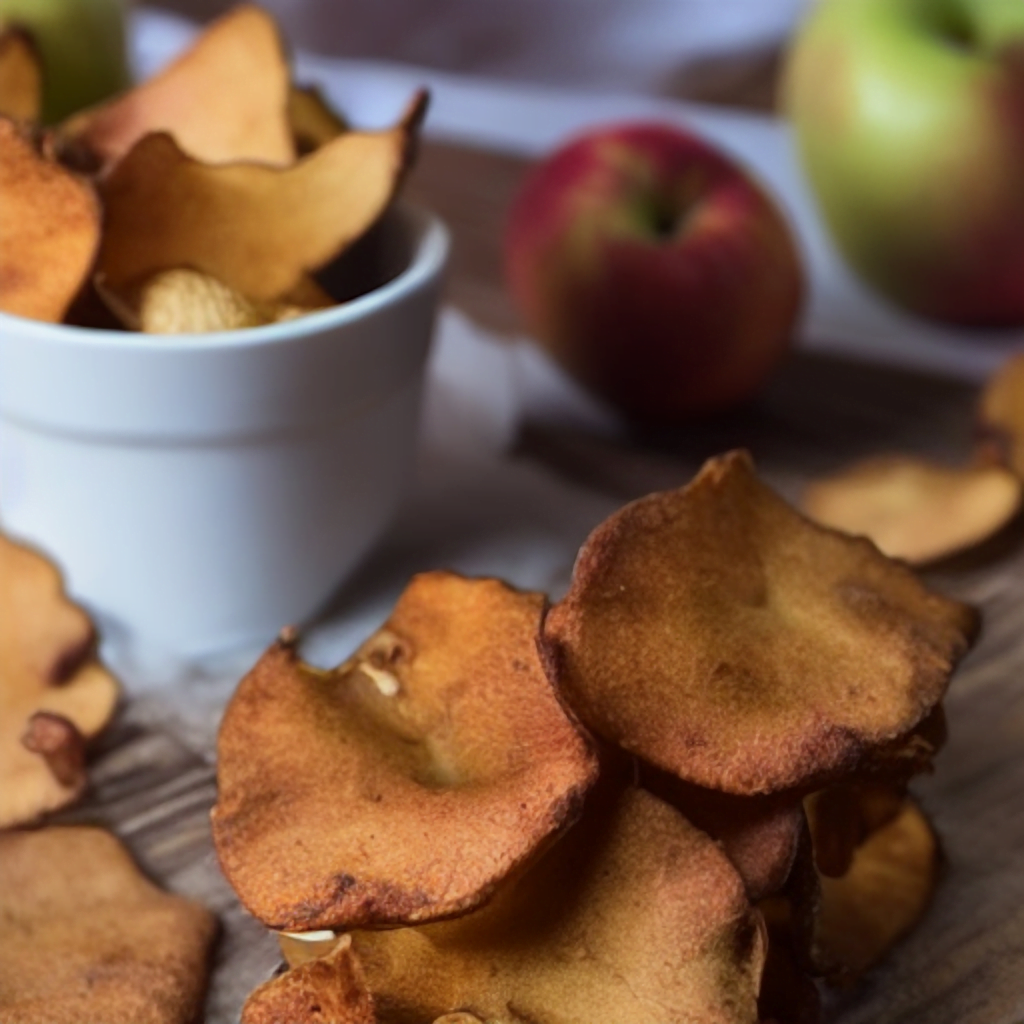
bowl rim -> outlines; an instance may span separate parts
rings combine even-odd
[[[52,344],[65,344],[69,347],[168,351],[171,347],[196,351],[261,347],[338,329],[373,316],[418,291],[441,273],[447,261],[451,245],[450,231],[438,215],[414,204],[397,203],[392,211],[413,228],[412,254],[407,266],[386,283],[353,299],[288,320],[260,326],[220,331],[169,335],[83,327],[37,320],[0,311],[0,347],[8,331],[16,331],[23,337],[34,337]]]

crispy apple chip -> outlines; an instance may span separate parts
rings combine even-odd
[[[159,890],[141,875],[127,851],[112,834],[97,828],[52,827],[0,834],[0,990],[0,1018],[7,1024],[115,1024],[191,1024],[199,1018],[206,984],[208,953],[216,931],[214,918],[203,906]]]
[[[181,149],[196,159],[215,163],[248,160],[280,165],[291,164],[295,155],[287,116],[290,70],[282,41],[272,16],[255,5],[241,5],[211,24],[193,46],[161,73],[111,101],[73,116],[63,127],[63,133],[86,144],[108,168],[117,162],[144,136],[153,132],[170,132]]]
[[[595,529],[579,552],[569,593],[546,617],[541,644],[548,671],[582,721],[600,735],[662,769],[702,787],[745,796],[818,785],[884,766],[907,755],[906,738],[942,698],[954,665],[968,649],[977,625],[971,608],[928,591],[907,568],[882,556],[872,544],[810,524],[757,479],[747,453],[735,452],[709,461],[689,486],[634,501]]]
[[[253,302],[209,275],[184,268],[160,272],[137,286],[127,286],[117,290],[108,288],[101,279],[96,281],[97,292],[122,324],[130,329],[155,334],[201,333],[255,327],[291,319],[333,304],[333,300],[310,278],[304,283],[300,292],[316,305],[301,305],[285,301]]]
[[[290,89],[288,103],[288,119],[296,150],[301,157],[308,154],[350,129],[346,120],[329,105],[318,88],[314,86],[294,86]]]
[[[85,788],[84,756],[86,740],[96,735],[110,720],[117,702],[118,684],[96,659],[93,628],[84,613],[65,598],[57,569],[38,554],[0,535],[0,829],[32,821],[75,800]]]
[[[980,403],[979,416],[980,450],[986,461],[994,461],[1007,467],[1019,477],[1024,478],[1024,353],[1009,358],[990,379],[983,392]]]
[[[414,577],[385,626],[346,663],[329,672],[303,665],[287,636],[271,648],[241,683],[226,712],[219,736],[218,801],[213,812],[213,834],[223,871],[247,908],[271,928],[294,931],[422,921],[467,911],[490,897],[498,883],[576,819],[583,795],[597,774],[594,753],[560,704],[541,667],[534,643],[544,602],[542,595],[517,592],[496,580],[468,580],[445,572]]]
[[[802,497],[802,509],[809,517],[822,525],[871,539],[884,554],[917,565],[926,564],[976,546],[1002,530],[1020,512],[1022,493],[1020,481],[1010,472],[998,466],[945,467],[907,457],[893,456],[867,460],[809,486]]]
[[[0,118],[0,259],[0,311],[43,321],[59,322],[86,280],[99,245],[101,218],[99,205],[91,185],[39,151],[32,136],[12,121]]]
[[[0,27],[0,115],[17,121],[39,121],[42,106],[42,70],[38,52],[28,33],[14,26]]]
[[[849,870],[840,878],[821,877],[821,898],[815,933],[817,955],[829,969],[828,976],[833,982],[850,983],[875,964],[919,922],[930,904],[938,881],[940,854],[936,836],[923,812],[909,798],[896,817],[875,832],[854,853]]]
[[[462,1009],[488,1021],[558,1021],[564,1024],[648,1024],[671,1021],[755,1024],[756,1003],[766,950],[763,920],[748,902],[743,883],[717,844],[665,803],[642,790],[629,789],[598,806],[591,800],[581,822],[553,847],[536,866],[499,892],[487,907],[455,920],[395,930],[355,932],[352,942],[382,1020],[427,1021]]]
[[[272,301],[292,289],[304,275],[329,262],[373,225],[394,197],[412,158],[416,132],[425,111],[426,93],[419,93],[397,126],[381,132],[347,132],[291,167],[282,169],[248,163],[209,166],[186,155],[166,133],[144,137],[100,185],[106,216],[99,268],[109,286],[116,288],[164,270],[186,266],[207,273],[254,301]]]

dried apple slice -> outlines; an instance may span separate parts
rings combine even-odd
[[[630,789],[599,806],[591,800],[582,820],[535,867],[499,892],[487,907],[455,920],[395,930],[355,932],[352,942],[382,1020],[431,1020],[451,1011],[468,1010],[484,1020],[558,1021],[567,1024],[647,1024],[664,1021],[753,1024],[766,947],[762,916],[749,905],[741,879],[716,843],[662,801],[642,790]]]
[[[38,52],[28,33],[15,26],[0,27],[0,115],[18,121],[39,121],[42,106],[42,71]]]
[[[821,898],[814,936],[817,956],[827,966],[830,981],[849,984],[875,964],[919,922],[930,904],[938,881],[940,853],[937,839],[926,817],[909,798],[896,817],[873,833],[855,852],[849,870],[840,878],[821,877]]]
[[[976,546],[1003,529],[1020,511],[1022,496],[1021,482],[1011,473],[998,466],[945,467],[908,457],[894,456],[867,460],[810,485],[804,493],[800,507],[819,524],[871,539],[884,554],[917,565],[926,564]]]
[[[979,412],[980,450],[985,460],[999,463],[1007,467],[1019,477],[1024,479],[1024,354],[1018,354],[1008,359],[988,381],[981,398]]]
[[[188,157],[167,134],[145,136],[100,184],[106,218],[98,268],[110,287],[117,288],[170,268],[189,267],[209,274],[254,301],[273,301],[295,286],[301,278],[334,258],[369,229],[391,202],[411,162],[416,132],[426,108],[426,93],[418,93],[397,126],[381,132],[347,132],[288,169],[249,164],[208,165]]]
[[[116,163],[146,134],[165,131],[173,135],[181,149],[195,158],[212,163],[249,160],[281,165],[291,164],[295,155],[287,117],[290,72],[288,60],[277,26],[270,15],[255,5],[243,4],[211,24],[190,49],[159,74],[113,100],[77,114],[62,126],[62,133],[84,143],[108,167]]]
[[[907,757],[906,736],[927,716],[944,694],[952,669],[974,639],[977,617],[971,608],[928,591],[907,568],[882,556],[872,544],[812,525],[757,480],[748,454],[736,452],[711,460],[689,486],[634,501],[598,527],[581,548],[568,595],[546,616],[541,645],[547,668],[582,721],[600,735],[662,769],[704,787],[745,796],[821,785]]]
[[[201,905],[159,890],[139,873],[127,851],[112,834],[97,828],[54,827],[0,834],[0,957],[0,1018],[7,1024],[93,1024],[128,1020],[135,1024],[192,1024],[200,1015],[206,983],[208,954],[216,929],[214,917]]]
[[[65,598],[58,570],[40,555],[0,535],[0,829],[28,822],[75,800],[85,787],[84,748],[86,740],[96,735],[112,717],[118,694],[118,684],[96,659],[93,628],[84,613]]]
[[[345,119],[330,107],[318,88],[314,86],[294,86],[290,89],[288,103],[288,119],[296,150],[300,156],[309,154],[351,128]]]
[[[333,304],[333,300],[310,278],[297,290],[309,304],[296,304],[284,301],[270,302],[253,302],[209,275],[185,268],[159,272],[138,285],[112,289],[99,276],[95,283],[98,294],[123,325],[130,329],[153,334],[199,333],[256,327],[291,319]]]
[[[541,595],[517,592],[496,580],[467,580],[444,572],[414,577],[385,625],[348,662],[328,672],[301,663],[292,638],[279,640],[241,683],[226,712],[219,736],[218,801],[213,812],[213,834],[223,871],[247,908],[269,926],[285,932],[429,920],[466,911],[489,898],[497,885],[576,819],[583,795],[597,774],[595,755],[558,700],[542,670],[534,645],[544,600]]]
[[[31,135],[9,120],[0,118],[0,236],[0,311],[43,321],[60,322],[85,281],[99,246],[101,218],[100,208],[91,184],[40,153]]]

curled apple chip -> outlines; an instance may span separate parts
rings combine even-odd
[[[840,878],[822,877],[820,903],[814,938],[817,956],[827,968],[830,981],[849,984],[875,964],[919,922],[931,902],[938,880],[940,856],[938,841],[925,815],[909,798],[890,822],[874,832],[855,852],[848,871]]]
[[[1024,478],[1024,353],[1010,357],[989,380],[982,394],[979,411],[980,449],[986,460],[1003,464],[1019,477]]]
[[[380,132],[346,132],[289,168],[277,168],[250,163],[209,165],[187,156],[168,133],[145,136],[99,185],[105,209],[104,235],[98,265],[109,287],[118,288],[170,268],[189,267],[210,275],[254,301],[273,301],[296,286],[302,277],[330,261],[371,227],[391,202],[412,160],[416,133],[426,109],[426,93],[418,93],[396,126]]]
[[[634,501],[596,528],[580,549],[568,595],[547,614],[540,643],[547,668],[584,724],[608,740],[690,783],[728,793],[747,795],[818,786],[907,757],[907,737],[941,699],[956,661],[967,651],[977,627],[971,608],[928,591],[907,568],[882,556],[871,543],[816,526],[804,519],[757,479],[747,453],[735,452],[710,460],[689,486]]]
[[[255,5],[242,4],[211,24],[188,50],[155,77],[108,102],[73,116],[62,128],[62,133],[85,144],[107,168],[118,162],[145,134],[168,131],[182,149],[197,159],[214,163],[249,160],[281,165],[291,164],[295,156],[287,115],[290,69],[279,31],[271,16]]]
[[[59,322],[85,282],[99,245],[101,219],[100,208],[92,185],[41,153],[32,135],[8,119],[0,119],[0,311],[43,321]]]
[[[296,151],[301,157],[308,154],[350,129],[347,121],[330,106],[316,86],[293,86],[289,90],[288,105],[288,120]]]
[[[112,289],[99,277],[95,283],[99,295],[124,326],[144,333],[161,334],[199,333],[255,327],[291,319],[333,304],[333,300],[310,278],[301,287],[301,296],[316,305],[302,305],[285,301],[254,302],[207,274],[185,268],[159,272],[139,285]]]
[[[354,932],[353,945],[382,1019],[430,1021],[448,1012],[465,1009],[485,1020],[561,1021],[570,1024],[648,1024],[665,1021],[753,1024],[766,947],[762,916],[750,906],[742,881],[716,843],[669,806],[643,790],[629,789],[597,803],[590,800],[582,820],[531,869],[500,890],[488,906],[457,919],[402,929]]]
[[[1004,528],[1020,511],[1022,496],[1021,483],[1012,473],[996,465],[950,468],[907,457],[893,456],[867,460],[808,486],[801,501],[803,512],[819,524],[871,539],[884,554],[917,565],[926,564],[976,546]]]
[[[517,592],[497,580],[468,580],[448,573],[429,573],[413,578],[387,622],[347,663],[327,672],[301,663],[292,637],[284,637],[267,652],[240,685],[225,714],[218,741],[218,801],[212,814],[214,839],[223,871],[245,906],[272,929],[297,931],[422,921],[464,912],[488,899],[502,878],[520,867],[577,818],[583,795],[597,774],[595,755],[559,702],[543,671],[534,645],[544,601],[542,595]]]
[[[110,833],[94,827],[51,827],[0,834],[0,966],[0,1018],[7,1024],[92,1024],[121,1021],[137,1024],[190,1024],[199,1018],[206,984],[207,958],[216,930],[214,917],[201,905],[161,891],[143,877],[120,842]]]
[[[351,949],[351,937],[346,935],[339,940],[330,953],[323,957],[310,960],[265,983],[251,993],[243,1008],[240,1024],[360,1024],[376,1024],[377,1019],[372,998],[367,990],[361,968]]]
[[[93,628],[84,613],[65,598],[58,570],[42,556],[0,535],[0,828],[30,822],[75,800],[85,788],[85,741],[97,734],[112,717],[118,694],[117,683],[96,658]]]
[[[42,106],[42,70],[38,52],[28,33],[14,26],[2,26],[0,30],[0,115],[16,121],[39,121]]]

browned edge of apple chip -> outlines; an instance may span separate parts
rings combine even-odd
[[[35,122],[39,120],[42,107],[42,94],[43,76],[40,56],[29,32],[15,25],[2,25],[0,29],[0,115],[16,121]]]

